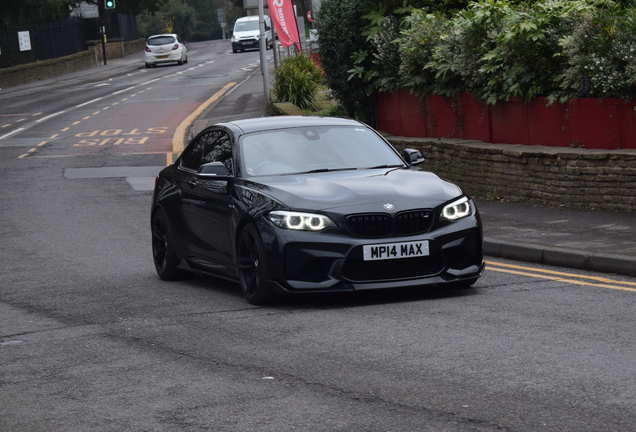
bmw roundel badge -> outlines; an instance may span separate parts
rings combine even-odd
[[[386,205],[385,203],[383,207],[385,208],[385,209],[390,211],[395,210],[395,205],[388,203]]]

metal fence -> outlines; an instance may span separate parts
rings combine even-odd
[[[100,26],[104,26],[109,39],[129,41],[137,39],[137,29],[135,17],[116,13],[111,13],[101,18],[88,19],[72,18],[63,21],[26,26],[0,26],[0,68],[4,68],[56,58],[73,54],[87,49],[86,41],[95,40],[101,40]],[[30,48],[26,50],[24,37],[21,45],[19,34],[25,35],[27,31]]]
[[[0,27],[0,68],[3,68],[70,55],[85,49],[83,37],[84,31],[84,24],[82,19],[68,19],[62,22],[46,23],[29,26],[12,26]],[[28,31],[28,40],[23,37],[21,44],[19,34],[26,35]],[[26,42],[30,43],[30,48]]]

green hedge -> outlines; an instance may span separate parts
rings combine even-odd
[[[469,3],[465,9],[451,14],[428,13],[426,9],[403,7],[390,13],[376,7],[356,11],[358,18],[346,17],[354,21],[367,23],[360,33],[367,35],[354,44],[342,45],[337,61],[339,69],[324,68],[336,86],[354,86],[358,92],[372,94],[375,90],[391,91],[397,88],[406,88],[419,95],[431,93],[455,97],[462,92],[469,92],[482,101],[491,104],[514,97],[528,100],[541,95],[552,101],[583,97],[635,99],[636,94],[636,7],[630,3],[616,3],[610,0],[547,0],[520,3],[503,0],[487,0]],[[349,4],[344,0],[327,0],[328,3]],[[323,34],[321,30],[321,58],[323,62]],[[341,70],[348,67],[348,76]]]

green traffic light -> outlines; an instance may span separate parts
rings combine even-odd
[[[115,1],[113,0],[106,0],[105,2],[105,6],[107,9],[111,9],[115,7]]]

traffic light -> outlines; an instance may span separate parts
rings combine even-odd
[[[115,7],[115,0],[104,0],[105,9],[114,9]]]

